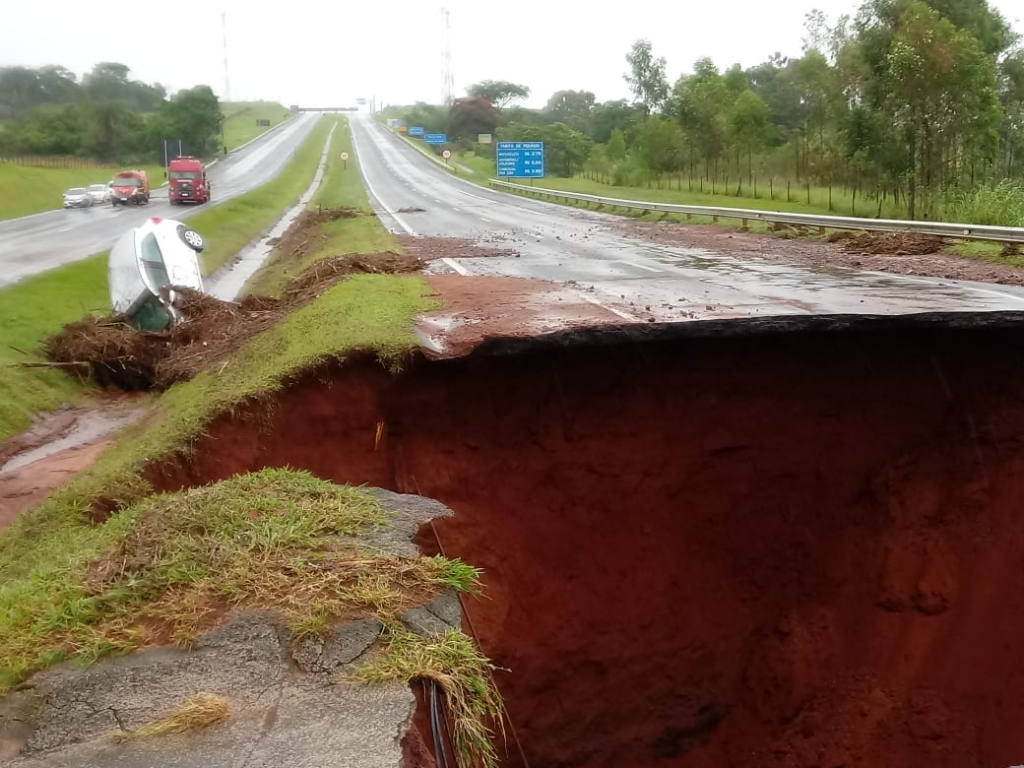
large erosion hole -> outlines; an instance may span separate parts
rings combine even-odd
[[[438,498],[457,514],[422,531],[421,543],[485,568],[486,598],[467,600],[468,624],[501,671],[497,679],[523,752],[532,768],[783,766],[1004,767],[1024,762],[1024,369],[1020,354],[1021,327],[1008,320],[982,329],[884,321],[833,331],[728,334],[720,329],[649,328],[639,336],[618,330],[518,342],[494,341],[460,360],[417,361],[397,378],[365,363],[310,376],[281,393],[272,409],[236,414],[214,425],[191,461],[158,476],[164,487],[196,483],[267,465],[299,466],[336,481],[374,484]],[[507,766],[524,765],[510,733]]]

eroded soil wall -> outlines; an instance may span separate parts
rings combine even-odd
[[[821,766],[1001,768],[1024,762],[1024,371],[1020,330],[886,329],[864,331],[694,338],[668,331],[643,338],[596,336],[508,349],[499,344],[465,359],[416,363],[397,379],[361,365],[312,377],[286,390],[271,408],[221,421],[198,449],[195,463],[161,475],[164,486],[199,482],[264,465],[300,466],[337,481],[381,485],[438,498],[457,514],[421,532],[423,547],[443,549],[485,569],[486,598],[468,601],[469,620],[495,664],[512,721],[532,768]],[[514,747],[506,765],[521,766]]]

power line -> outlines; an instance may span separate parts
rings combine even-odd
[[[441,11],[445,24],[444,37],[443,68],[444,88],[444,102],[446,106],[450,106],[454,98],[454,89],[452,67],[451,36],[450,19],[450,10],[441,7]]]
[[[228,61],[227,36],[226,19],[226,12],[222,12],[222,34],[223,56],[224,84],[224,91],[223,100],[226,102],[230,101],[230,87]]]

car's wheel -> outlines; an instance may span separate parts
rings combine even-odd
[[[205,240],[200,233],[190,228],[184,226],[179,229],[179,235],[184,243],[197,252],[201,252],[205,247]]]

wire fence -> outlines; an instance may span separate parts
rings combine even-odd
[[[0,157],[0,164],[28,167],[58,169],[90,169],[115,168],[120,166],[113,163],[106,163],[75,156],[12,156],[10,157]]]

